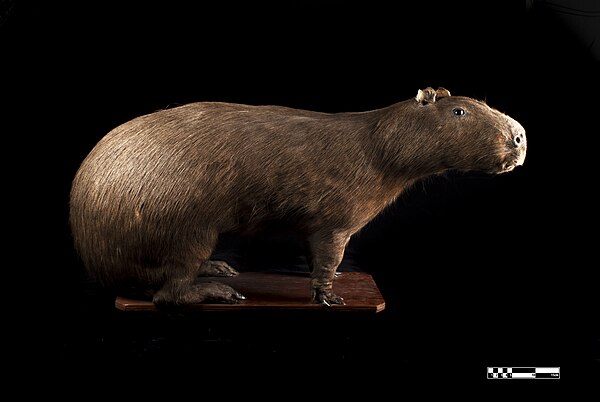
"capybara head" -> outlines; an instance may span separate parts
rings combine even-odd
[[[410,153],[420,155],[414,160],[410,161],[416,169],[422,168],[421,164],[428,164],[435,162],[438,166],[428,167],[424,170],[442,170],[481,171],[494,174],[507,172],[524,163],[527,145],[525,130],[518,122],[481,101],[471,98],[459,96],[451,96],[449,91],[443,88],[434,89],[430,87],[423,90],[419,90],[405,120],[416,126],[409,131],[420,134],[428,132],[427,138],[416,138],[408,143],[417,149]],[[402,155],[406,155],[406,150],[401,150]]]

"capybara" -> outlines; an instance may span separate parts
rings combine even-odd
[[[245,297],[234,289],[218,281],[199,281],[198,276],[232,276],[238,273],[225,262],[209,260],[221,234],[250,233],[269,222],[281,222],[291,226],[306,239],[313,301],[324,305],[343,304],[343,298],[332,291],[335,273],[350,238],[416,181],[451,170],[484,172],[495,174],[507,172],[524,163],[526,152],[525,130],[518,122],[481,101],[469,97],[451,96],[447,89],[429,87],[418,92],[416,97],[374,110],[360,112],[324,113],[283,107],[211,102],[198,102],[161,110],[135,118],[115,128],[99,141],[82,163],[74,178],[70,195],[70,224],[75,247],[89,273],[105,286],[133,285],[154,289],[152,299],[156,305],[185,305],[204,302],[240,302]]]

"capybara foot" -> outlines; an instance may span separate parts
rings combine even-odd
[[[193,285],[183,292],[176,292],[166,289],[161,289],[154,295],[153,302],[158,305],[187,305],[192,304],[213,302],[222,303],[238,303],[245,299],[243,295],[228,285],[217,282],[201,282]]]
[[[194,286],[199,294],[203,297],[202,301],[205,302],[209,301],[227,303],[238,303],[247,298],[230,286],[219,282],[214,282],[203,282],[200,284]]]
[[[219,277],[229,277],[236,276],[240,273],[224,261],[210,260],[206,260],[201,266],[199,270],[199,276],[208,277],[208,276]]]
[[[343,298],[335,294],[332,290],[328,289],[313,289],[312,301],[315,303],[322,304],[328,306],[335,304],[344,305],[345,303]]]

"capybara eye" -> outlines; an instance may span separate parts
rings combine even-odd
[[[452,109],[452,113],[456,116],[461,116],[465,114],[465,113],[464,109],[457,107]]]

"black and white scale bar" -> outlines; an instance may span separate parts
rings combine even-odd
[[[487,367],[487,378],[490,379],[560,379],[560,367]]]

